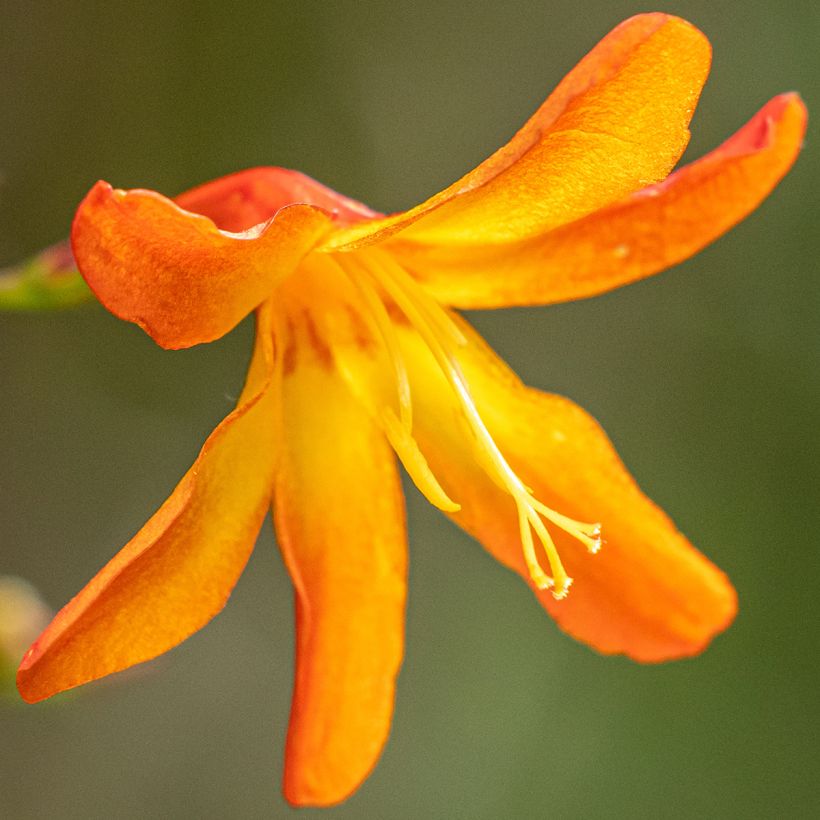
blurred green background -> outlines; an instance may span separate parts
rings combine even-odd
[[[817,128],[812,125],[797,168],[756,214],[700,256],[659,277],[592,300],[550,308],[474,314],[471,318],[527,382],[572,396],[598,416],[642,485],[736,582],[742,606],[736,625],[701,658],[656,668],[598,656],[559,633],[520,582],[410,490],[408,496],[411,555],[408,640],[391,740],[375,773],[348,803],[326,812],[303,810],[302,818],[757,818],[816,816],[820,789],[817,775],[820,392],[819,182]],[[264,163],[295,167],[384,211],[407,207],[453,180],[506,140],[574,63],[615,24],[646,6],[618,0],[534,2],[205,2],[2,2],[0,22],[0,264],[13,262],[67,235],[73,209],[96,178],[173,193],[231,171]],[[295,815],[279,794],[292,671],[292,593],[268,521],[246,573],[226,609],[208,628],[157,662],[38,707],[0,701],[0,818],[265,818]],[[65,603],[164,500],[240,389],[251,338],[248,323],[220,342],[184,352],[164,353],[143,334],[93,306],[54,315],[0,315],[0,571],[30,579],[55,609]],[[705,31],[716,49],[713,71],[694,122],[690,159],[716,146],[776,92],[799,89],[816,115],[820,112],[820,7],[815,1],[683,2],[653,4],[688,18]]]

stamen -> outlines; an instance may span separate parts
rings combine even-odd
[[[452,342],[459,347],[467,346],[467,339],[458,326],[447,314],[434,299],[421,288],[413,287],[412,297],[423,310],[427,318],[435,328],[444,334],[445,338]],[[413,281],[399,265],[393,265],[393,269],[399,273],[401,281]]]
[[[500,451],[479,413],[453,348],[466,344],[466,339],[456,324],[443,308],[424,292],[389,255],[371,251],[357,254],[351,261],[375,286],[383,289],[405,315],[427,346],[454,392],[477,445],[479,461],[489,476],[512,497],[516,505],[524,560],[533,582],[540,589],[550,589],[557,600],[565,598],[572,581],[566,572],[552,538],[541,516],[583,543],[591,553],[597,552],[601,544],[600,525],[580,522],[556,512],[537,500],[512,469]],[[552,577],[545,573],[537,558],[532,532],[536,534],[547,557]],[[375,292],[371,290],[371,298],[380,302]]]
[[[595,554],[601,549],[601,525],[597,523],[587,523],[579,522],[555,511],[533,498],[532,506],[554,524],[583,543],[591,554]]]
[[[392,365],[396,381],[399,416],[390,406],[379,407],[378,403],[370,409],[410,477],[431,504],[446,512],[457,512],[461,506],[449,497],[434,475],[412,434],[412,405],[410,383],[405,362],[401,352],[396,331],[382,300],[369,281],[362,277],[352,275],[346,266],[338,263],[329,254],[324,261],[354,285],[366,310],[357,312],[370,326],[371,332],[383,342],[384,350]]]
[[[566,596],[572,580],[566,573],[557,550],[547,528],[531,506],[530,522],[545,550],[553,575],[553,596],[560,601]]]
[[[532,579],[538,589],[543,590],[554,587],[554,580],[546,575],[539,563],[536,555],[528,513],[526,506],[521,504],[517,504],[520,535],[525,562]]]
[[[399,420],[391,408],[384,408],[381,416],[382,426],[389,441],[416,486],[433,505],[446,512],[456,512],[461,509],[459,504],[450,499],[436,478],[412,435]]]

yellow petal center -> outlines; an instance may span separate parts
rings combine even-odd
[[[335,259],[360,294],[370,324],[381,339],[395,376],[399,414],[388,408],[383,411],[381,421],[389,440],[421,490],[435,505],[453,513],[460,508],[451,501],[430,470],[413,437],[412,404],[410,384],[389,307],[398,308],[426,345],[451,389],[474,440],[475,452],[481,468],[513,501],[517,510],[523,554],[533,582],[540,589],[551,589],[555,599],[564,599],[572,581],[564,567],[545,521],[565,531],[583,543],[594,554],[601,546],[600,525],[579,522],[557,512],[538,501],[510,466],[491,435],[478,410],[458,360],[458,349],[467,342],[449,314],[436,302],[387,254],[374,248],[347,255],[335,255]],[[541,566],[533,533],[539,542],[547,559],[549,573]]]

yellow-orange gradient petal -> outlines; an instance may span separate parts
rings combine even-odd
[[[465,177],[409,211],[369,223],[361,223],[326,238],[327,249],[349,248],[381,240],[401,229],[414,240],[434,242],[495,242],[523,238],[578,218],[651,183],[664,179],[684,151],[689,139],[688,125],[710,66],[711,50],[707,39],[689,23],[668,15],[656,13],[636,16],[619,25],[584,58],[511,141]]]
[[[278,540],[296,590],[297,641],[295,686],[286,751],[284,790],[286,798],[295,805],[330,805],[345,799],[374,767],[390,730],[396,676],[402,660],[406,579],[406,539],[402,493],[393,454],[376,424],[362,410],[334,370],[330,354],[306,322],[290,329],[300,337],[298,349],[288,349],[283,380],[283,423],[288,432],[275,489],[275,522]]]
[[[55,618],[25,656],[17,675],[18,689],[25,700],[33,703],[56,693],[140,663],[172,648],[204,625],[222,609],[250,555],[271,498],[275,449],[273,417],[273,357],[269,307],[263,307],[258,313],[255,352],[246,384],[236,408],[210,435],[196,461],[168,499],[142,529]]]
[[[575,579],[567,599],[557,602],[549,591],[532,590],[565,631],[604,653],[623,653],[639,661],[654,662],[695,654],[732,621],[736,610],[736,595],[726,576],[688,543],[666,515],[641,492],[595,421],[571,401],[525,387],[465,322],[461,324],[469,343],[459,358],[477,405],[504,456],[538,500],[561,513],[583,521],[601,521],[604,544],[598,555],[590,555],[580,543],[554,527],[551,531],[567,572]],[[502,563],[515,570],[533,587],[523,559],[516,510],[512,500],[479,470],[447,389],[428,354],[411,333],[402,335],[414,385],[425,386],[414,392],[416,434],[435,474],[463,509],[451,517],[475,537]]]
[[[463,308],[488,308],[549,303],[591,296],[654,274],[695,254],[753,211],[788,171],[800,151],[806,123],[806,109],[797,94],[785,94],[772,99],[748,123],[717,149],[667,178],[589,216],[532,239],[496,245],[436,246],[405,242],[399,237],[389,242],[389,248],[439,301]]]
[[[78,208],[72,228],[72,247],[77,264],[89,285],[106,308],[119,317],[143,327],[163,348],[181,348],[213,340],[225,334],[270,294],[276,283],[289,274],[332,223],[329,214],[311,205],[294,205],[280,209],[271,220],[242,235],[221,232],[209,218],[184,210],[158,193],[140,190],[125,191],[112,189],[107,183],[98,182]]]

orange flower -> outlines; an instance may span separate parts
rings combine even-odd
[[[663,14],[647,14],[622,23],[577,66],[511,141],[461,180],[410,211],[384,217],[295,172],[263,167],[218,180],[171,201],[153,192],[95,185],[78,210],[71,237],[79,268],[102,303],[117,316],[140,325],[164,348],[182,348],[219,338],[255,309],[256,341],[247,381],[236,408],[212,433],[192,468],[150,521],[58,616],[29,651],[18,673],[22,696],[31,702],[157,656],[202,627],[222,608],[246,562],[271,502],[280,546],[296,589],[297,663],[284,784],[286,797],[295,804],[332,804],[350,795],[374,765],[388,732],[402,652],[407,538],[395,453],[422,492],[527,582],[562,629],[600,651],[652,662],[699,653],[734,618],[737,597],[725,576],[687,542],[666,516],[640,492],[595,421],[568,400],[525,387],[453,309],[548,303],[590,296],[658,272],[698,251],[754,209],[792,165],[802,140],[806,113],[796,94],[775,97],[722,147],[669,176],[689,140],[688,124],[710,64],[710,44],[691,24]]]

